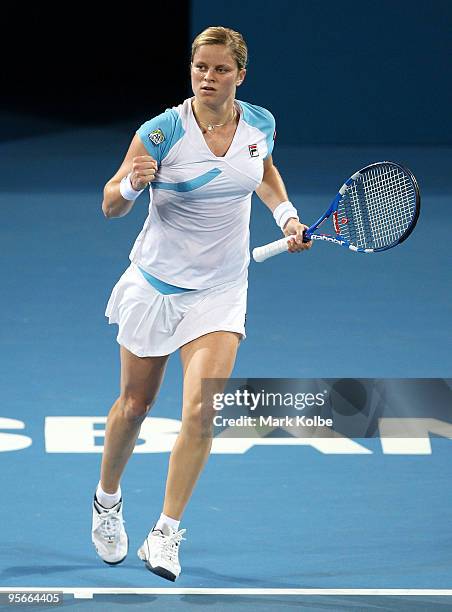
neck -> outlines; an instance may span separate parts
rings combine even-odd
[[[235,110],[234,101],[233,99],[225,101],[221,106],[215,107],[207,106],[195,98],[193,99],[192,105],[193,111],[198,122],[203,125],[220,125],[231,121],[234,116]]]

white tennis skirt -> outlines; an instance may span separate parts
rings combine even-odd
[[[245,323],[247,296],[247,277],[208,289],[196,290],[175,294],[165,295],[156,290],[143,276],[136,264],[132,263],[114,287],[107,305],[105,314],[111,324],[118,324],[119,328],[117,342],[139,357],[168,355],[187,343],[205,334],[216,331],[229,331],[241,334],[245,338]]]

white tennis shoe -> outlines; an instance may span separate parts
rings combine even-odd
[[[143,544],[137,551],[138,556],[145,564],[148,569],[155,574],[161,577],[174,582],[178,577],[181,571],[181,568],[178,557],[179,547],[181,541],[186,539],[182,537],[186,530],[184,529],[177,531],[164,523],[162,530],[158,529],[151,530]]]
[[[122,499],[114,506],[109,510],[100,505],[95,496],[94,498],[93,504],[92,541],[97,553],[104,562],[111,565],[115,565],[120,563],[126,558],[128,551],[128,537],[125,529],[122,508]]]

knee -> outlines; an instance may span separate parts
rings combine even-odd
[[[213,435],[213,410],[199,402],[194,402],[183,406],[182,430],[192,438],[209,438],[211,439]]]
[[[140,422],[144,420],[149,412],[153,402],[144,397],[136,395],[127,394],[127,395],[121,397],[120,400],[121,411],[126,420],[133,422]]]

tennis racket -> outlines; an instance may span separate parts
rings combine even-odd
[[[387,250],[403,242],[412,232],[419,216],[420,206],[420,193],[416,179],[410,170],[394,162],[385,161],[371,164],[354,173],[342,186],[326,212],[311,226],[304,232],[304,241],[313,240],[321,240],[337,244],[356,252],[373,253]],[[288,242],[293,235],[254,249],[252,254],[255,261],[260,262],[288,250]],[[334,233],[330,234],[315,231],[331,216]]]

